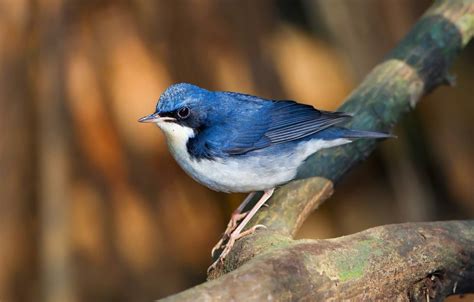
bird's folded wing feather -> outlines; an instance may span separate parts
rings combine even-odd
[[[300,104],[293,101],[269,101],[268,105],[259,110],[247,118],[243,114],[237,123],[233,123],[233,129],[229,131],[226,142],[221,150],[230,155],[244,154],[250,151],[264,148],[274,144],[278,144],[301,139],[307,137],[332,126],[348,120],[352,117],[350,114],[339,112],[332,112],[320,111],[309,105]]]

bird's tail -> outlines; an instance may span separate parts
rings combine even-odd
[[[393,135],[388,133],[376,132],[371,131],[355,130],[343,128],[339,128],[340,134],[342,137],[350,139],[365,138],[374,139],[395,138],[397,137]]]

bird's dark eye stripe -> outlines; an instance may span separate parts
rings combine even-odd
[[[161,112],[158,114],[162,117],[174,117],[172,118],[176,117],[176,111],[171,111],[167,112]]]

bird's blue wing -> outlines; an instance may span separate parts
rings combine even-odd
[[[237,134],[228,141],[226,148],[221,151],[234,155],[246,153],[250,151],[267,147],[273,144],[278,144],[301,139],[340,123],[346,121],[352,117],[350,114],[339,112],[332,112],[320,111],[309,105],[300,104],[293,101],[267,101],[268,105],[260,110],[259,109],[258,116],[252,116],[252,127],[239,124],[234,124],[234,128]]]
[[[349,114],[340,112],[334,112],[320,111],[309,105],[301,104],[291,101],[279,101],[272,107],[271,116],[271,122],[268,129],[265,133],[265,137],[269,138],[273,144],[296,140],[312,135],[318,132],[340,123],[346,121],[353,116]]]

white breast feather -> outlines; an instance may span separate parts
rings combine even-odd
[[[276,156],[272,155],[263,157],[246,158],[228,158],[224,160],[218,158],[214,160],[204,159],[197,160],[190,157],[186,145],[188,140],[194,136],[194,132],[191,128],[182,126],[175,123],[163,122],[156,123],[163,131],[167,138],[167,142],[171,153],[178,163],[192,178],[204,185],[216,191],[231,192],[248,192],[265,190],[287,182],[294,178],[301,163],[310,155],[322,149],[336,146],[352,142],[348,139],[339,139],[328,141],[318,139],[302,142],[298,145],[290,152]]]

